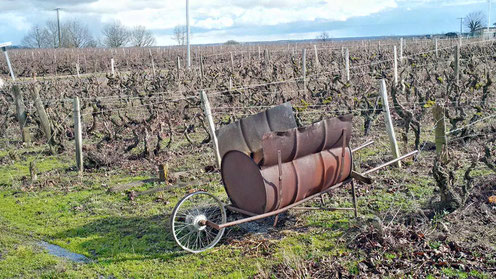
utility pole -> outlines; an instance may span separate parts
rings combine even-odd
[[[190,54],[190,31],[189,12],[189,0],[186,0],[186,16],[187,34],[187,66],[189,69],[191,65]]]
[[[463,32],[463,28],[462,30],[463,26],[463,19],[462,17],[458,18],[456,18],[460,20],[460,36],[462,36]]]
[[[491,0],[487,1],[489,2],[488,15],[488,23],[487,27],[488,35],[489,37],[489,33],[491,24]]]
[[[62,47],[61,46],[61,38],[60,21],[59,12],[60,8],[57,8],[53,10],[56,10],[57,14],[57,20],[58,36],[58,48]]]

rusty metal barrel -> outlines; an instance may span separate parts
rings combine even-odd
[[[337,183],[344,181],[351,175],[351,151],[349,147],[344,148],[340,147],[312,154],[281,164],[282,172],[281,178],[279,182],[279,165],[275,165],[262,169],[248,156],[242,152],[233,150],[229,152],[223,157],[222,166],[222,177],[229,197],[234,206],[249,212],[260,214],[275,210],[301,200],[311,195],[322,191]],[[281,191],[281,197],[278,196]]]
[[[237,150],[254,157],[257,162],[260,160],[262,147],[261,140],[264,134],[273,131],[282,131],[296,127],[296,123],[292,109],[291,103],[284,103],[257,114],[241,119],[240,120],[225,126],[216,131],[218,139],[220,156],[222,157],[228,152],[232,150]]]
[[[260,214],[272,211],[294,203],[316,193],[323,191],[336,184],[345,180],[351,175],[352,165],[352,158],[349,143],[351,136],[351,115],[324,120],[305,127],[298,128],[294,127],[278,130],[264,128],[260,123],[265,123],[263,115],[271,115],[265,111],[255,117],[263,119],[259,121],[251,120],[247,121],[241,120],[245,127],[239,131],[258,131],[249,137],[243,132],[243,140],[250,137],[252,148],[246,148],[246,141],[239,143],[240,138],[235,136],[227,137],[236,134],[231,132],[239,129],[236,123],[223,131],[224,136],[221,141],[235,141],[220,144],[228,148],[224,148],[221,170],[223,181],[228,195],[234,206],[254,214]],[[269,119],[273,124],[282,121],[284,127],[292,126],[291,121],[284,123],[288,119],[294,119],[293,115],[288,116],[288,109],[279,107],[279,112]],[[255,157],[254,153],[260,154],[261,158]],[[252,127],[245,124],[250,123]]]

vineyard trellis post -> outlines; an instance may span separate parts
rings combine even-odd
[[[398,82],[398,65],[397,50],[396,46],[393,46],[393,51],[394,55],[393,58],[394,76],[394,85],[397,86]]]
[[[350,79],[350,71],[349,54],[349,50],[350,49],[346,48],[345,53],[345,64],[346,76],[346,80],[349,81]]]
[[[79,56],[78,56],[76,65],[76,69],[77,77],[80,78],[80,69]]]
[[[74,126],[75,145],[76,151],[76,164],[79,174],[83,174],[82,173],[84,169],[83,164],[82,139],[82,128],[79,97],[75,97],[73,100]]]
[[[233,54],[231,51],[230,54],[231,68],[231,69],[234,74],[234,61]]]
[[[268,70],[269,68],[270,59],[268,49],[264,49],[264,57],[265,65],[265,69]]]
[[[435,55],[437,59],[439,57],[438,52],[438,40],[436,37],[435,42]]]
[[[202,53],[200,53],[200,69],[201,79],[202,85],[203,87],[204,72],[203,57]]]
[[[50,148],[51,153],[55,155],[54,145],[54,141],[52,133],[52,130],[48,116],[48,115],[45,110],[44,105],[39,94],[40,90],[39,84],[36,83],[36,77],[34,77],[34,82],[32,89],[33,96],[34,100],[34,104],[39,117],[43,132],[44,133]]]
[[[156,75],[155,67],[154,62],[153,56],[151,50],[152,49],[149,49],[149,53],[151,61],[152,69],[153,76],[155,77]]]
[[[306,60],[306,49],[303,49],[302,52],[302,69],[303,87],[303,91],[306,96],[306,93]]]
[[[399,53],[400,65],[403,61],[403,54],[404,42],[403,38],[400,38],[400,46]],[[395,47],[396,49],[396,46]]]
[[[316,69],[320,69],[320,64],[318,56],[317,46],[315,45],[314,44],[315,59],[315,63]]]
[[[111,72],[113,77],[115,77],[115,73],[114,62],[114,58],[111,58]]]
[[[460,45],[455,45],[455,78],[457,88],[459,85],[459,81],[460,73],[459,75],[460,65]]]
[[[397,143],[393,124],[390,112],[387,92],[385,80],[381,78],[380,85],[381,97],[382,97],[384,112],[384,116],[385,120],[386,128],[389,138],[392,151],[393,155],[395,159],[400,157],[399,149]],[[399,167],[401,167],[401,164],[399,160],[396,164]]]
[[[180,70],[181,65],[180,61],[180,57],[178,55],[177,58],[176,64],[177,70],[177,76],[178,82],[179,84]]]
[[[446,127],[444,109],[438,104],[436,104],[433,108],[433,115],[435,123],[435,135],[436,155],[441,156],[446,147],[447,144]]]
[[[206,91],[201,91],[201,100],[205,116],[208,122],[208,125],[214,147],[215,154],[217,163],[217,165],[220,169],[221,165],[221,160],[218,143],[217,137],[215,131],[215,127],[208,98],[205,92]]]
[[[25,106],[23,97],[18,86],[18,85],[14,84],[12,88],[15,100],[16,112],[16,117],[19,123],[23,143],[30,144],[31,140],[30,137],[29,130],[26,126],[27,122],[27,113],[25,109]]]

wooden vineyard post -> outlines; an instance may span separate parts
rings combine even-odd
[[[315,61],[315,65],[316,69],[320,69],[320,64],[318,56],[317,46],[315,45],[314,45]]]
[[[80,78],[80,70],[79,57],[78,60],[76,64],[76,69],[77,77]]]
[[[394,128],[390,112],[387,92],[385,80],[381,79],[380,83],[380,87],[381,95],[383,103],[384,111],[384,115],[387,132],[389,137],[392,151],[394,158],[395,159],[400,157],[400,155],[395,135]],[[401,162],[399,161],[395,164],[399,167],[401,167]]]
[[[269,54],[267,48],[266,50],[265,48],[264,53],[265,69],[268,70],[269,68],[270,59]]]
[[[25,109],[24,100],[19,88],[15,83],[12,87],[13,92],[15,100],[16,112],[16,117],[19,123],[22,140],[24,143],[29,144],[31,140],[28,128],[26,127],[27,121],[27,113]]]
[[[203,86],[204,72],[203,57],[203,56],[200,52],[200,71],[202,84]]]
[[[76,158],[76,164],[79,174],[82,174],[83,170],[83,163],[82,142],[82,133],[80,109],[80,105],[79,98],[75,97],[73,100],[74,109],[73,107],[74,115],[74,134],[75,138]]]
[[[397,51],[396,46],[393,46],[394,58],[393,56],[394,62],[393,60],[394,72],[394,85],[397,86],[398,82],[398,64]]]
[[[439,57],[438,52],[438,40],[436,37],[435,42],[435,55],[437,59]]]
[[[306,94],[306,89],[307,85],[306,76],[306,49],[303,49],[302,54],[302,70],[303,86],[303,90],[305,96]]]
[[[207,95],[206,95],[205,91],[201,91],[201,99],[204,112],[206,118],[208,122],[208,125],[211,136],[214,146],[215,153],[217,161],[217,165],[220,169],[221,165],[221,160],[218,143],[217,137],[215,131],[215,126],[212,115],[210,106]]]
[[[111,72],[113,77],[115,77],[114,61],[114,60],[112,57],[111,62]]]
[[[168,168],[168,164],[161,164],[158,166],[159,170],[159,181],[162,182],[167,182]]]
[[[461,46],[457,45],[455,47],[455,76],[456,84],[457,88],[459,85],[459,81],[460,73],[459,75],[460,61],[460,47]]]
[[[350,81],[350,72],[349,55],[349,50],[350,49],[346,48],[345,53],[345,64],[346,76],[346,80],[349,81]]]
[[[229,92],[232,92],[233,82],[232,84],[232,79],[233,78],[229,77],[229,87],[228,88]]]
[[[151,49],[149,49],[149,53],[151,61],[152,68],[152,72],[154,77],[156,76],[155,66],[154,64],[154,60],[152,54]]]
[[[444,110],[439,104],[436,104],[433,108],[433,115],[435,123],[435,135],[436,155],[441,156],[447,145],[446,128]]]
[[[399,54],[400,64],[402,64],[403,60],[403,52],[404,42],[403,38],[400,38],[400,47]]]
[[[180,63],[181,65],[180,61],[180,57],[178,55],[176,63],[177,72],[177,76],[178,82],[179,84],[180,70],[180,65],[181,67]]]
[[[230,52],[231,67],[231,69],[234,74],[234,61],[233,54],[234,53]]]
[[[51,154],[55,154],[54,145],[54,140],[52,134],[52,130],[48,116],[48,115],[45,110],[44,105],[42,101],[39,93],[40,89],[40,85],[36,83],[34,84],[33,85],[32,90],[34,101],[35,107],[37,111],[41,124],[43,132],[44,133],[50,147]]]

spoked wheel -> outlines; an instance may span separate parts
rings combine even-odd
[[[173,235],[176,242],[180,247],[187,251],[194,253],[198,253],[214,247],[222,237],[225,229],[217,230],[204,224],[207,220],[220,225],[226,222],[226,212],[223,203],[210,193],[200,191],[186,195],[183,199],[178,202],[173,211],[171,218],[171,226]]]

